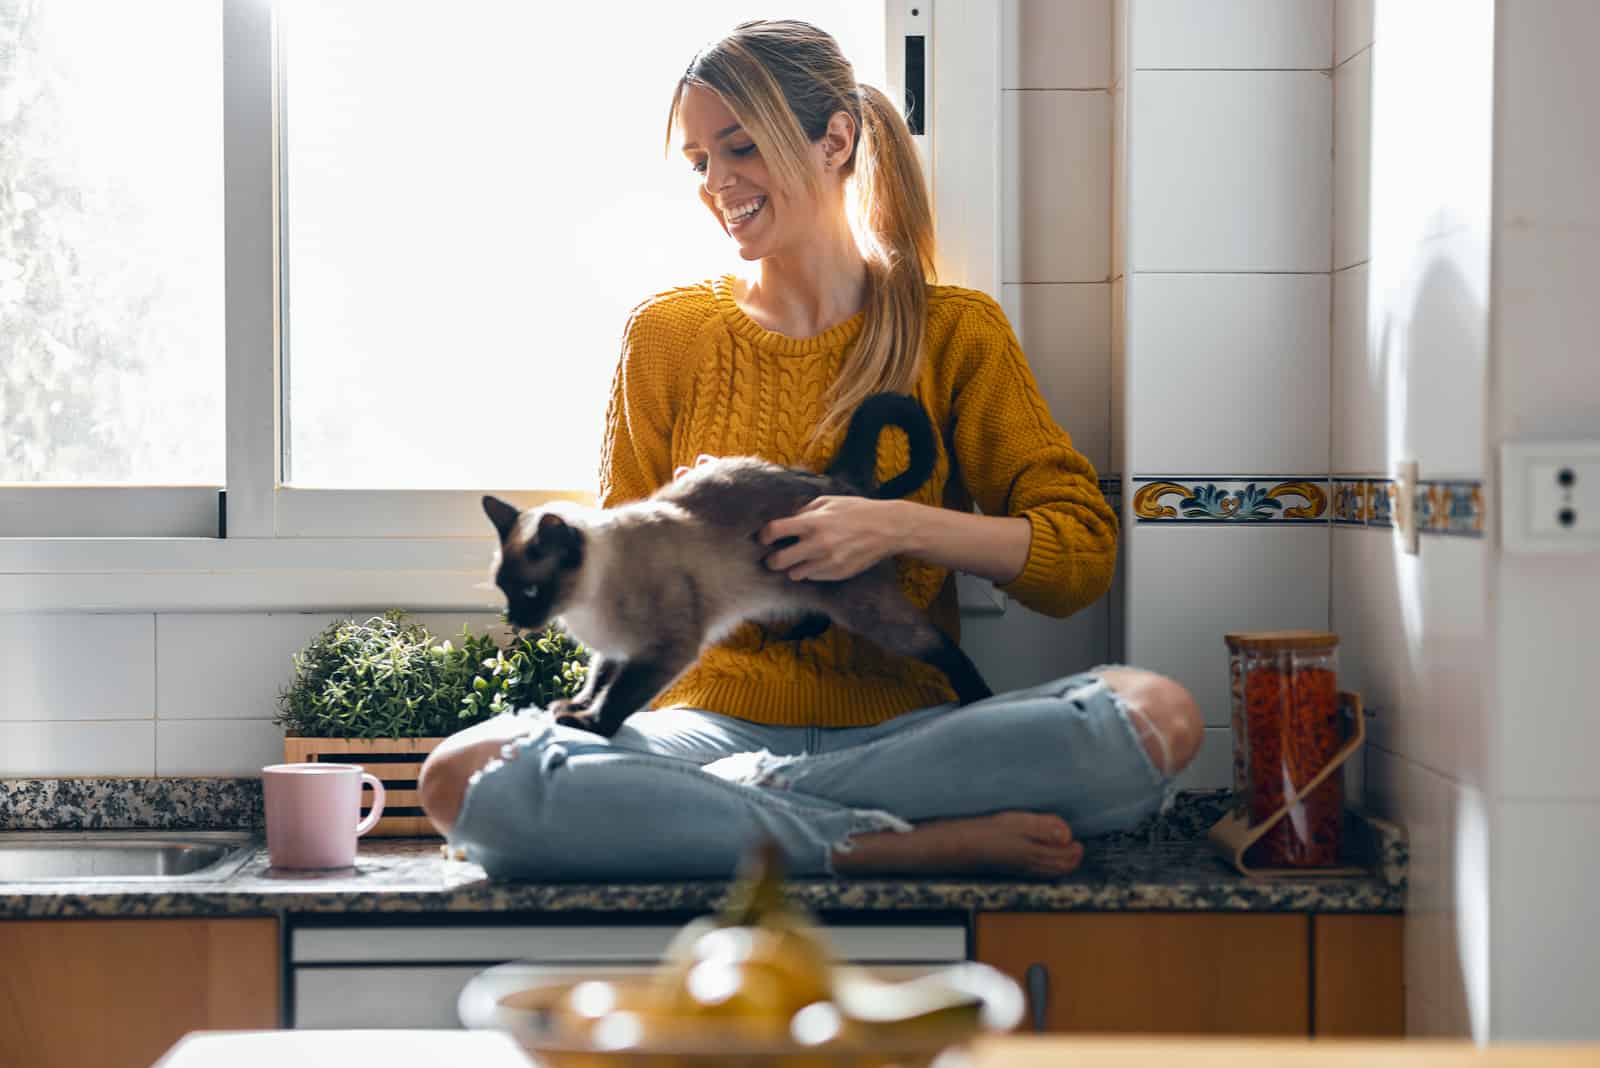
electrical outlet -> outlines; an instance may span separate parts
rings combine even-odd
[[[1600,551],[1600,441],[1535,441],[1506,443],[1502,448],[1502,527],[1506,550],[1516,552],[1549,552],[1560,553]]]

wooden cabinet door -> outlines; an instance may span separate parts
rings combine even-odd
[[[1029,1014],[1020,1029],[1033,1030],[1037,1018],[1049,1032],[1307,1035],[1310,1027],[1309,956],[1309,916],[1302,914],[1183,913],[990,913],[977,916],[976,959],[1005,971],[1029,991]]]
[[[1320,1036],[1353,1037],[1385,1037],[1405,1034],[1405,1004],[1403,940],[1404,916],[1396,915],[1323,914],[1313,918],[1313,1034]]]
[[[106,1068],[147,1068],[184,1034],[196,1029],[271,1029],[280,1026],[279,924],[272,918],[221,919],[103,919],[0,921],[0,1065],[42,1068],[94,1065]]]

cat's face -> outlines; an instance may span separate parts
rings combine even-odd
[[[507,598],[507,618],[516,627],[532,629],[543,627],[560,612],[565,594],[576,581],[576,572],[583,560],[583,534],[553,510],[537,510],[522,515],[513,505],[488,495],[483,498],[484,509],[500,536],[501,543],[493,565],[493,580]]]

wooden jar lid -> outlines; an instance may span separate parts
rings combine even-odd
[[[1330,649],[1339,645],[1339,637],[1332,632],[1311,630],[1281,630],[1273,631],[1232,633],[1225,635],[1226,646],[1233,651],[1265,651]]]

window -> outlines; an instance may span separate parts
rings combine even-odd
[[[543,495],[586,496],[594,482],[605,401],[628,309],[655,291],[732,269],[741,261],[699,204],[688,165],[662,148],[670,94],[694,50],[747,17],[804,17],[836,36],[863,80],[887,88],[902,80],[893,42],[910,33],[928,40],[929,148],[937,134],[962,151],[932,158],[944,281],[996,286],[999,15],[991,0],[941,0],[935,35],[930,7],[901,0],[730,0],[730,4],[375,4],[359,0],[169,0],[158,10],[117,0],[39,0],[0,7],[0,611],[404,603],[465,608],[489,533],[476,499],[485,490],[528,504]]]
[[[197,509],[202,533],[214,533],[216,489],[224,479],[223,240],[221,10],[205,0],[169,4],[157,20],[145,7],[106,0],[50,0],[6,6],[0,21],[0,442],[0,534],[30,533],[42,513],[79,513],[93,531],[96,512],[112,509],[131,486],[161,488],[144,499],[143,523],[191,525]]]

